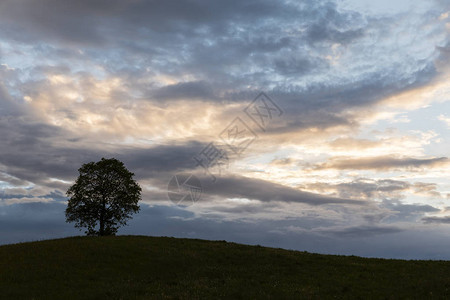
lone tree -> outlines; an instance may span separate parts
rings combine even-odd
[[[75,222],[75,227],[88,229],[84,232],[88,235],[114,235],[117,231],[119,227],[125,225],[133,213],[137,213],[140,209],[138,202],[141,198],[141,188],[137,182],[133,179],[134,174],[127,169],[122,162],[114,158],[108,159],[102,158],[100,161],[83,164],[79,171],[79,176],[74,185],[69,188],[66,195],[70,197],[67,208],[65,212],[66,218],[66,222]]]

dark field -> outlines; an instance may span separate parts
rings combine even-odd
[[[198,298],[232,298],[236,299],[261,298],[361,298],[384,299],[413,298],[417,299],[450,297],[450,261],[407,261],[324,255],[255,246],[249,246],[226,242],[139,236],[119,236],[115,237],[78,237],[10,245],[0,246],[0,299],[133,299],[162,298],[187,299]]]

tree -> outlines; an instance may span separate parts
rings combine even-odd
[[[67,194],[69,198],[67,207],[65,212],[66,218],[66,222],[75,222],[75,228],[88,228],[85,232],[88,235],[115,235],[119,227],[125,225],[133,213],[137,213],[140,209],[138,202],[141,198],[141,188],[137,182],[133,179],[134,174],[127,169],[122,162],[114,158],[108,159],[102,158],[100,161],[83,164],[79,171],[79,176],[74,184],[68,189]]]

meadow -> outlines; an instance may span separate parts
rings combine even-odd
[[[450,261],[416,261],[394,260],[316,254],[257,246],[251,246],[221,241],[212,241],[163,237],[131,236],[111,236],[107,237],[74,237],[0,246],[0,299],[194,299],[213,298],[252,299],[256,298],[269,299],[329,299],[355,299],[417,299],[450,297]]]

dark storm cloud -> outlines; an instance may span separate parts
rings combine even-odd
[[[20,180],[27,180],[34,183],[41,183],[50,184],[45,181],[49,178],[55,178],[67,180],[73,180],[77,175],[77,171],[81,164],[98,160],[102,157],[115,157],[125,162],[126,166],[134,172],[140,178],[156,177],[169,172],[193,168],[196,164],[192,157],[205,146],[199,142],[189,142],[185,144],[156,146],[143,149],[122,149],[114,150],[88,149],[76,147],[76,143],[72,143],[73,148],[69,142],[66,147],[55,146],[54,141],[62,136],[59,128],[41,124],[23,124],[17,120],[0,120],[0,133],[3,138],[3,146],[0,150],[0,163],[5,166],[7,173],[16,177]]]
[[[328,66],[328,62],[322,59],[305,57],[301,58],[292,57],[294,58],[276,58],[274,61],[275,71],[280,74],[285,75],[295,75],[297,76],[309,73],[313,70],[322,70]]]
[[[355,13],[338,12],[336,4],[324,1],[306,2],[300,4],[264,1],[138,1],[134,2],[112,1],[89,1],[65,2],[46,0],[41,2],[25,1],[6,1],[1,4],[0,16],[5,28],[15,28],[42,42],[53,43],[56,39],[66,47],[79,43],[83,46],[88,46],[89,59],[102,61],[109,60],[105,68],[112,72],[123,73],[124,69],[131,68],[136,75],[143,66],[151,64],[153,70],[168,74],[191,73],[214,84],[215,89],[244,87],[249,79],[262,87],[273,73],[295,76],[326,68],[328,64],[323,58],[307,56],[311,51],[305,48],[312,40],[332,43],[342,39],[342,43],[349,40],[347,32],[353,32],[355,26],[359,32],[364,24],[362,17]],[[314,32],[326,32],[334,38],[328,41],[321,33],[319,37],[309,31],[302,33],[304,28],[315,28]],[[257,70],[266,67],[267,71],[248,72],[251,66]],[[247,80],[243,83],[240,73],[245,73]],[[9,30],[0,30],[0,34],[8,34]],[[112,49],[108,43],[119,47]],[[244,67],[241,72],[232,71]]]
[[[288,132],[310,127],[326,128],[338,125],[353,126],[355,121],[345,111],[351,107],[369,105],[386,96],[428,82],[436,74],[431,61],[400,77],[384,69],[360,77],[349,83],[323,81],[303,87],[273,79],[276,74],[294,78],[329,68],[329,63],[323,58],[333,43],[348,44],[364,37],[367,20],[358,13],[338,10],[335,3],[324,1],[306,2],[298,4],[257,1],[137,1],[133,2],[113,1],[20,1],[3,1],[0,5],[0,35],[13,40],[17,38],[16,30],[25,34],[22,42],[39,40],[39,45],[32,49],[37,52],[58,54],[53,59],[75,57],[100,62],[104,68],[125,79],[129,87],[160,100],[187,98],[211,101],[235,99],[242,101],[252,99],[255,94],[246,87],[249,83],[257,89],[272,85],[271,95],[286,111],[283,126],[272,126],[271,132]],[[66,147],[52,145],[52,141],[62,139],[66,133],[59,127],[24,120],[2,119],[3,148],[1,162],[7,166],[11,174],[21,179],[36,181],[43,177],[73,178],[74,171],[83,162],[95,160],[102,156],[118,155],[144,176],[153,176],[158,172],[181,170],[191,166],[191,153],[196,153],[197,145],[175,146],[168,145],[141,150],[125,150],[114,153],[93,149],[77,149],[80,137],[67,137],[74,144]],[[146,76],[145,68],[164,73],[195,73],[200,80],[182,82],[162,87],[154,87],[139,83],[139,78]],[[66,65],[52,67],[36,64],[33,76],[53,74],[69,74],[73,71]],[[9,116],[19,109],[3,87],[2,111]],[[384,161],[395,166],[430,165],[433,161],[403,161]],[[30,81],[24,91],[32,95],[41,81]],[[67,118],[75,118],[74,112],[61,110]],[[366,167],[373,168],[378,162],[366,162]],[[82,45],[85,54],[81,55],[75,50]],[[120,95],[125,100],[128,95]]]
[[[132,170],[139,177],[144,179],[146,178],[163,177],[169,173],[174,173],[188,169],[194,169],[197,162],[192,158],[206,146],[206,144],[200,142],[192,141],[184,144],[172,145],[163,145],[151,147],[143,149],[130,149],[117,154],[117,158],[125,162],[126,166]]]
[[[166,1],[118,1],[95,0],[69,1],[44,0],[39,2],[26,0],[8,0],[2,2],[0,8],[2,19],[6,24],[13,24],[37,35],[41,35],[79,42],[101,43],[107,39],[115,39],[119,30],[123,33],[128,33],[130,37],[136,37],[144,31],[132,31],[139,28],[162,34],[175,33],[173,32],[195,35],[201,34],[202,30],[212,32],[213,34],[224,33],[230,29],[225,26],[233,25],[262,23],[271,21],[275,18],[292,21],[296,19],[306,22],[317,22],[316,26],[324,26],[307,35],[315,40],[324,39],[324,32],[330,35],[344,35],[349,30],[345,30],[351,23],[358,23],[360,17],[355,13],[341,13],[337,11],[336,4],[323,1],[305,2],[300,5],[267,1],[208,1],[196,0]],[[342,29],[340,31],[330,32],[330,27]],[[20,23],[15,22],[20,19]]]
[[[243,198],[262,202],[255,206],[252,204],[248,205],[242,204],[235,206],[221,206],[219,200],[216,212],[224,212],[228,213],[245,211],[252,212],[270,211],[270,209],[276,207],[278,203],[302,203],[315,206],[334,204],[361,206],[366,206],[371,204],[362,198],[351,199],[342,197],[325,196],[320,194],[307,192],[265,180],[249,178],[248,177],[228,175],[218,175],[217,182],[213,182],[210,176],[206,176],[200,167],[196,167],[195,162],[191,157],[185,162],[179,165],[172,162],[165,165],[164,161],[160,161],[161,166],[159,169],[154,166],[159,163],[154,163],[151,157],[157,153],[158,152],[143,154],[141,158],[134,160],[124,157],[124,161],[127,167],[132,166],[133,172],[135,172],[139,179],[150,179],[153,186],[162,190],[156,191],[146,193],[147,197],[143,200],[149,201],[156,200],[167,199],[167,194],[160,191],[166,191],[168,181],[176,174],[189,172],[194,174],[200,179],[202,187],[202,196],[199,201],[215,202],[217,199],[236,198]],[[161,147],[159,150],[167,150],[168,148]],[[184,148],[173,149],[179,151]],[[148,163],[147,161],[143,157],[149,158]],[[144,166],[147,162],[148,167]]]
[[[268,246],[330,254],[362,255],[363,256],[411,259],[448,259],[448,249],[450,243],[445,233],[404,228],[391,225],[364,225],[360,227],[339,227],[328,224],[326,219],[320,224],[331,227],[317,230],[310,230],[310,226],[315,222],[314,218],[305,220],[301,218],[284,220],[266,220],[258,222],[232,221],[203,218],[195,218],[193,214],[176,207],[161,206],[143,207],[143,211],[130,221],[130,225],[121,230],[120,234],[135,234],[198,238],[214,240],[225,240],[229,242]],[[424,242],[418,244],[418,240]]]
[[[323,193],[335,192],[340,197],[358,199],[364,199],[381,198],[387,195],[391,197],[401,197],[401,193],[406,191],[411,187],[410,183],[403,181],[386,179],[384,180],[373,180],[366,178],[359,178],[350,182],[338,183],[340,184],[323,183],[319,182],[307,185],[307,188],[317,190]]]
[[[0,181],[7,183],[13,186],[19,186],[26,185],[27,183],[27,181],[2,173],[0,173]]]
[[[64,141],[64,131],[58,127],[36,122],[27,122],[25,118],[0,117],[0,135],[2,138],[2,146],[0,149],[0,163],[6,167],[6,172],[20,179],[24,179],[36,183],[44,181],[50,177],[65,179],[72,179],[82,162],[87,162],[102,154],[100,151],[76,148],[55,146],[54,141],[62,138]]]
[[[321,41],[325,41],[329,42],[330,41],[337,42],[345,44],[350,42],[363,35],[364,31],[361,29],[345,31],[344,32],[334,29],[330,28],[330,26],[326,26],[315,24],[308,28],[307,33],[307,38],[313,42]]]
[[[46,0],[38,2],[23,0],[21,1],[3,1],[0,7],[2,19],[6,24],[13,24],[12,28],[32,33],[38,37],[44,36],[65,41],[76,42],[101,45],[107,41],[111,42],[118,36],[118,32],[128,33],[130,37],[136,38],[145,30],[159,34],[166,34],[177,32],[196,34],[191,30],[196,28],[201,29],[202,24],[217,31],[222,31],[220,27],[236,19],[240,19],[265,17],[280,10],[288,12],[288,9],[265,2],[260,3],[240,1],[215,2],[205,1],[119,1],[115,0],[111,1],[98,0],[90,1],[64,1]],[[21,19],[21,24],[14,21]]]
[[[128,167],[132,170],[141,178],[153,177],[168,172],[192,168],[196,165],[192,157],[204,147],[203,143],[194,141],[183,143],[151,146],[143,149],[125,148],[102,148],[101,141],[93,145],[96,147],[87,148],[82,146],[84,141],[82,135],[76,136],[60,127],[32,120],[31,116],[24,114],[19,114],[19,118],[12,115],[8,106],[2,106],[9,110],[6,116],[0,116],[0,132],[2,148],[0,146],[0,163],[5,167],[4,171],[16,178],[12,178],[2,175],[10,184],[19,184],[25,180],[36,184],[40,183],[52,186],[65,186],[56,182],[50,183],[47,179],[52,178],[67,180],[74,179],[81,164],[98,160],[102,157],[115,157],[124,161]]]
[[[432,167],[442,165],[447,163],[448,159],[445,157],[426,159],[404,158],[399,158],[387,156],[381,157],[360,158],[350,159],[338,159],[340,158],[333,159],[323,164],[318,166],[318,169],[337,169],[341,170],[348,169],[368,169],[383,170],[405,168],[415,168]]]
[[[279,84],[268,94],[281,105],[286,113],[283,117],[283,126],[271,126],[267,132],[280,133],[291,132],[309,128],[317,128],[322,130],[336,126],[355,127],[359,125],[355,119],[362,116],[364,112],[356,114],[348,113],[352,109],[359,109],[370,106],[387,97],[422,87],[431,81],[437,74],[432,61],[424,67],[401,77],[394,72],[380,71],[367,77],[363,76],[355,78],[351,84],[346,84],[331,82],[322,82],[310,85],[306,88],[293,85]],[[295,63],[292,67],[287,61],[286,65],[290,68],[295,67]]]
[[[65,237],[70,235],[81,234],[72,225],[65,223],[64,211],[66,206],[64,204],[56,203],[28,203],[16,204],[4,206],[0,206],[0,244],[23,242],[44,239]]]
[[[420,220],[426,213],[435,213],[440,211],[440,210],[430,205],[422,204],[404,204],[397,200],[390,200],[384,199],[380,207],[387,208],[390,212],[389,216],[388,216],[383,220],[388,223],[401,222],[416,222]]]
[[[387,179],[381,180],[373,180],[366,178],[360,178],[351,182],[335,184],[325,183],[318,183],[307,185],[307,189],[312,189],[323,194],[328,194],[332,193],[340,198],[363,199],[369,202],[375,199],[380,199],[382,203],[378,204],[378,208],[371,213],[361,212],[362,218],[371,226],[378,226],[381,222],[389,224],[397,222],[416,222],[427,213],[435,213],[441,210],[428,204],[404,204],[401,200],[406,198],[405,193],[408,192],[415,194],[421,194],[426,197],[433,197],[442,198],[442,195],[436,191],[436,184],[430,184],[419,182],[411,183],[403,181]]]
[[[329,2],[323,5],[318,13],[317,18],[318,21],[307,27],[306,33],[307,39],[314,43],[319,42],[328,42],[332,41],[337,43],[346,44],[362,36],[365,31],[361,28],[352,28],[352,26],[360,26],[364,23],[361,16],[357,13],[350,13],[342,14],[336,10],[336,4]]]
[[[18,105],[10,95],[4,84],[0,81],[0,104],[1,102],[0,111],[0,117],[5,118],[3,117],[13,118],[17,117],[23,113],[23,109]],[[0,71],[1,69],[4,66],[0,66]]]
[[[66,178],[78,168],[76,165],[82,159],[91,156],[92,151],[84,149],[62,149],[51,144],[55,139],[60,138],[64,139],[64,130],[57,127],[41,122],[33,120],[32,116],[26,112],[24,106],[19,105],[11,96],[3,94],[0,86],[0,100],[2,104],[0,112],[0,134],[2,147],[0,147],[0,163],[7,168],[4,171],[21,181],[25,180],[33,182],[45,181],[49,177],[53,177]],[[12,184],[19,184],[19,182],[9,182]]]
[[[367,205],[368,203],[364,201],[325,196],[317,194],[306,192],[268,181],[239,176],[230,176],[226,177],[220,177],[217,184],[208,185],[203,188],[208,195],[215,195],[230,198],[244,198],[258,200],[265,202],[288,202],[306,203],[312,205],[339,204],[362,205]]]
[[[214,97],[213,90],[211,86],[204,82],[183,82],[185,83],[180,83],[166,86],[158,89],[153,93],[153,98],[158,99],[164,100],[175,99],[199,99],[212,100]]]
[[[400,199],[404,197],[404,193],[408,191],[412,193],[428,197],[442,198],[444,196],[439,192],[437,190],[437,184],[418,182],[411,183],[406,181],[388,179],[378,180],[374,180],[367,178],[358,178],[358,179],[347,182],[336,184],[318,182],[306,185],[305,188],[320,191],[321,193],[328,194],[332,192],[336,193],[338,197],[357,199],[371,199],[376,198],[383,199],[387,197],[393,199]]]
[[[335,3],[327,1],[292,3],[261,1],[137,1],[133,2],[111,1],[91,1],[63,2],[48,0],[38,2],[22,1],[3,1],[0,15],[4,13],[4,18],[0,18],[7,26],[22,26],[24,31],[45,42],[52,43],[55,38],[66,48],[79,42],[87,47],[83,59],[98,62],[109,72],[124,79],[135,93],[156,100],[164,101],[183,98],[217,101],[227,100],[247,101],[261,90],[268,91],[286,110],[284,126],[272,127],[271,132],[287,132],[312,127],[325,128],[341,125],[350,126],[355,125],[354,116],[347,115],[348,108],[370,105],[389,95],[416,87],[430,81],[435,75],[433,62],[415,62],[407,73],[382,68],[369,73],[354,75],[352,81],[344,84],[330,81],[325,76],[322,81],[302,85],[295,82],[311,74],[327,74],[331,65],[325,57],[331,54],[331,45],[337,43],[344,45],[364,37],[368,20],[358,13],[338,9]],[[193,74],[196,79],[164,86],[154,86],[141,79],[155,74]],[[356,53],[358,60],[364,61],[364,52]],[[284,80],[279,80],[275,76],[283,76]]]
[[[347,228],[339,229],[348,234],[339,234],[338,228],[331,229],[335,234],[327,234],[310,231],[287,231],[282,234],[277,230],[298,225],[301,220],[268,220],[264,222],[221,221],[201,218],[195,218],[193,213],[171,206],[142,206],[142,211],[129,221],[129,226],[124,227],[119,230],[119,234],[137,234],[144,235],[198,238],[213,240],[223,240],[240,243],[290,249],[320,253],[333,254],[359,255],[373,257],[417,259],[448,259],[448,239],[437,232],[410,230],[397,231],[394,227],[386,227],[379,229],[364,227],[360,230]],[[64,221],[64,213],[65,205],[58,203],[29,203],[6,206],[0,206],[0,244],[14,243],[44,239],[64,237],[83,234]],[[358,234],[365,230],[373,234],[371,239],[367,239],[363,234]],[[382,231],[386,231],[387,235],[378,235]],[[417,240],[424,241],[418,245]]]
[[[423,222],[429,224],[450,224],[450,216],[446,216],[444,217],[426,217],[422,219]]]
[[[333,235],[337,237],[349,237],[353,238],[358,237],[365,237],[377,235],[382,235],[396,233],[403,231],[403,229],[399,227],[395,226],[388,226],[384,225],[374,226],[364,225],[362,226],[358,226],[342,228],[336,228],[326,229],[320,230],[320,232]]]

